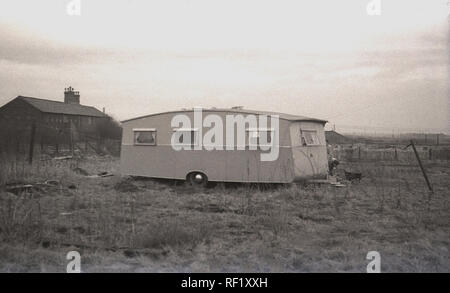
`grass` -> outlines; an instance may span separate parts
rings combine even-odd
[[[176,182],[122,177],[118,175],[118,160],[114,158],[92,156],[77,160],[36,162],[32,167],[18,162],[2,165],[2,182],[17,181],[34,184],[51,179],[59,183],[54,186],[44,186],[16,195],[2,191],[0,195],[0,272],[64,272],[66,264],[65,255],[69,250],[78,250],[82,257],[82,271],[91,272],[364,272],[368,262],[365,258],[368,251],[375,250],[381,253],[381,270],[387,272],[450,272],[449,248],[450,244],[450,215],[449,211],[450,167],[447,162],[427,162],[426,167],[436,192],[430,197],[418,166],[412,164],[391,162],[358,162],[344,163],[338,168],[363,172],[365,176],[360,183],[349,183],[343,188],[321,185],[260,185],[218,184],[212,188],[196,189]],[[117,176],[101,178],[89,178],[77,172],[76,167],[95,175],[102,171],[112,172]]]

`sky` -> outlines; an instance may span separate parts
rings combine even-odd
[[[374,0],[173,0],[151,1],[127,0],[75,0],[81,4],[79,11],[73,7],[74,0],[0,0],[0,106],[20,95],[63,101],[63,89],[69,85],[80,91],[82,104],[94,106],[120,120],[148,114],[197,106],[208,107],[225,107],[240,106],[251,109],[283,112],[325,119],[339,131],[411,132],[450,132],[449,41],[449,0],[380,0],[380,15],[368,15],[367,5]]]

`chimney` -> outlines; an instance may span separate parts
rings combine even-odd
[[[65,103],[74,104],[80,104],[80,95],[78,91],[74,91],[74,89],[70,86],[67,88],[65,88],[64,95],[64,101]]]

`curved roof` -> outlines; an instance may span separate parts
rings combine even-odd
[[[202,112],[224,112],[232,114],[236,114],[237,113],[242,114],[265,115],[279,115],[280,119],[291,121],[308,121],[321,123],[326,124],[327,120],[312,118],[304,116],[282,113],[278,112],[264,111],[245,109],[221,108],[217,108],[203,109],[202,107]],[[193,111],[193,109],[184,109],[186,110],[181,110],[164,112],[152,114],[147,115],[133,118],[121,121],[123,123],[148,117],[166,114],[184,113]]]

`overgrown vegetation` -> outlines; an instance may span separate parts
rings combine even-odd
[[[112,157],[87,156],[77,159],[36,161],[30,168],[26,161],[2,162],[0,201],[0,271],[65,271],[65,253],[70,250],[81,251],[83,271],[138,271],[218,272],[222,271],[317,272],[329,271],[364,272],[367,264],[366,253],[375,249],[382,255],[382,271],[446,272],[450,269],[449,247],[450,243],[450,210],[448,194],[450,187],[450,168],[446,162],[427,162],[426,167],[435,190],[435,194],[429,195],[419,169],[414,163],[358,162],[344,163],[338,168],[359,171],[365,175],[360,183],[350,183],[340,188],[322,185],[262,185],[218,184],[212,188],[196,189],[170,181],[122,178],[117,173],[118,161]],[[5,191],[5,183],[33,184],[31,188],[14,193]],[[85,174],[96,174],[102,171],[112,172],[117,176],[101,178],[89,178]]]
[[[108,116],[107,119],[105,119],[98,123],[96,127],[96,133],[103,139],[110,139],[121,140],[122,136],[122,128],[119,122],[112,117]]]

